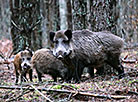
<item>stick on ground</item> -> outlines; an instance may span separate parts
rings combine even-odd
[[[78,91],[77,89],[77,95],[89,96],[94,97],[102,98],[115,99],[121,99],[130,98],[130,96],[116,95],[106,95],[102,94],[101,96],[101,94],[97,94],[88,92]],[[35,88],[34,90],[34,86],[33,88],[29,88],[29,90],[33,91],[36,90],[41,91],[56,92],[63,93],[67,93],[71,94],[69,93],[76,94],[76,91],[72,90],[74,91],[70,90],[68,90],[54,89],[40,88]],[[1,86],[0,84],[0,89],[16,89],[20,90],[21,89],[25,89],[29,87],[14,86]]]

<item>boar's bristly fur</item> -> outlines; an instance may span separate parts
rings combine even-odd
[[[81,75],[84,68],[85,67],[89,67],[90,70],[91,68],[91,76],[95,75],[93,69],[101,67],[105,63],[109,64],[111,66],[117,70],[120,77],[120,78],[123,76],[120,76],[124,73],[124,69],[120,62],[119,58],[123,47],[123,40],[119,37],[114,35],[109,32],[105,31],[101,32],[93,32],[89,30],[79,30],[71,32],[70,30],[64,30],[66,31],[60,30],[61,31],[54,32],[52,36],[50,36],[50,39],[53,43],[53,48],[50,49],[53,51],[53,55],[62,60],[63,63],[67,65],[70,70],[72,70],[72,76],[76,81],[80,80]]]
[[[38,80],[41,82],[42,81],[41,76],[42,78],[42,74],[47,74],[51,75],[55,82],[56,80],[57,82],[57,77],[60,77],[64,80],[66,78],[67,72],[68,69],[66,68],[62,62],[54,57],[49,49],[43,48],[44,49],[40,49],[35,52],[32,58],[32,68],[35,68],[38,75]]]

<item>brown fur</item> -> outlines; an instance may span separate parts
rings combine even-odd
[[[62,62],[67,65],[72,70],[72,74],[76,81],[80,80],[81,75],[84,67],[90,67],[91,70],[90,73],[92,77],[94,74],[93,70],[94,66],[96,68],[102,67],[104,63],[106,63],[110,65],[114,68],[118,70],[119,75],[123,74],[124,73],[124,69],[119,60],[119,57],[123,47],[123,40],[119,37],[114,35],[109,32],[103,31],[105,32],[94,32],[87,30],[79,30],[71,32],[70,30],[65,30],[67,31],[58,31],[54,33],[50,33],[50,40],[53,42],[54,48],[52,48],[53,54],[58,58],[62,59]],[[65,42],[64,40],[67,40],[68,37],[68,41]],[[58,48],[61,47],[62,47],[62,49]],[[65,37],[62,37],[63,36]]]
[[[32,81],[32,72],[31,67],[31,63],[29,60],[29,64],[30,65],[26,64],[27,63],[23,61],[22,58],[25,57],[31,59],[32,55],[33,54],[29,51],[27,50],[23,50],[25,51],[22,51],[16,54],[13,62],[15,68],[14,72],[15,70],[16,78],[16,83],[18,83],[18,78],[20,75],[20,81],[23,82],[21,81],[26,81],[27,80],[26,75],[26,73],[29,73],[30,81]],[[28,67],[26,68],[22,68],[21,64],[24,64]]]
[[[37,50],[34,54],[32,58],[32,67],[35,68],[38,75],[38,80],[41,81],[43,80],[41,78],[42,74],[47,74],[51,75],[55,82],[56,80],[57,82],[57,77],[62,77],[60,78],[64,79],[66,78],[67,70],[67,69],[61,61],[55,58],[52,54],[49,49],[43,48],[44,49]]]

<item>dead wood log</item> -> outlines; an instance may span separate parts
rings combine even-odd
[[[76,95],[80,95],[94,97],[102,98],[115,99],[121,99],[130,98],[130,96],[115,95],[108,95],[102,94],[98,94],[87,92],[82,91],[78,90],[77,91],[71,90],[67,90],[55,89],[41,88],[38,87],[37,90],[41,91],[56,92],[63,93],[67,93],[71,94],[71,93]],[[4,86],[0,85],[0,89],[19,89],[17,90],[23,89],[24,90],[28,88],[29,87],[19,86]],[[30,91],[34,91],[36,89],[32,88],[29,88]]]

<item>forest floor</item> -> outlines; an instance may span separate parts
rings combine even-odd
[[[74,84],[68,83],[52,82],[52,78],[48,75],[44,75],[43,80],[45,81],[42,83],[37,83],[37,80],[35,70],[33,73],[33,83],[31,82],[26,82],[22,84],[15,85],[14,81],[15,81],[14,67],[13,64],[0,64],[0,102],[12,102],[10,101],[19,102],[42,102],[47,100],[55,102],[74,102],[87,101],[91,102],[100,101],[110,102],[108,101],[127,102],[138,102],[138,48],[135,48],[131,49],[125,49],[121,55],[122,60],[123,59],[122,63],[125,69],[125,77],[121,79],[118,79],[117,75],[96,76],[93,78],[89,78],[88,76],[84,76],[82,79],[83,81],[79,83]],[[3,53],[3,56],[8,56],[12,48],[12,43],[7,40],[3,40],[8,42],[3,44],[1,40],[0,44],[1,48],[0,49],[1,53]],[[2,60],[2,56],[0,60],[1,62]]]

